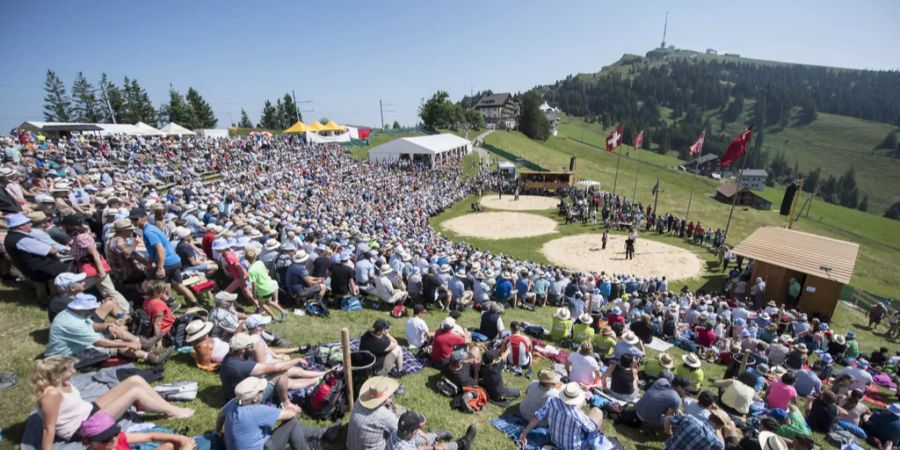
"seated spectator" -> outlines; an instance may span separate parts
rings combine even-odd
[[[523,333],[521,322],[512,321],[510,325],[511,334],[504,340],[500,348],[508,355],[506,363],[513,367],[525,370],[526,376],[530,377],[533,347],[531,339]]]
[[[78,433],[82,443],[87,450],[106,450],[113,446],[117,448],[128,448],[132,445],[147,444],[157,444],[157,449],[164,450],[192,450],[197,446],[193,438],[172,433],[156,432],[149,432],[127,433],[123,432],[114,419],[107,413],[100,411],[93,415],[82,423]]]
[[[400,416],[397,428],[389,437],[384,450],[469,450],[476,435],[476,425],[469,425],[463,438],[452,442],[438,442],[442,438],[447,438],[446,434],[429,433],[424,431],[427,421],[423,415],[409,409]]]
[[[72,301],[77,294],[84,292],[86,275],[82,273],[63,272],[54,279],[54,284],[58,292],[48,299],[48,318],[51,323],[56,316],[67,308],[68,304]],[[110,315],[118,317],[120,312],[124,318],[124,312],[120,309],[115,301],[109,298],[109,301],[103,301],[95,312],[96,318],[103,319]]]
[[[868,362],[875,368],[883,368],[886,364],[890,355],[886,347],[880,347],[878,351],[874,351],[869,357]]]
[[[601,386],[601,381],[600,366],[597,360],[594,358],[592,345],[588,340],[580,344],[579,351],[571,353],[566,363],[566,368],[569,380],[576,382],[583,386],[588,387]]]
[[[868,361],[861,359],[856,361],[856,366],[850,365],[845,368],[841,373],[841,375],[848,375],[851,377],[852,381],[850,385],[850,389],[858,389],[864,392],[869,388],[867,387],[873,383],[872,375],[868,371]]]
[[[4,241],[5,252],[10,258],[14,266],[29,280],[40,283],[45,283],[53,279],[62,272],[71,272],[71,264],[60,260],[57,249],[28,235],[32,230],[32,224],[29,218],[21,214],[11,214],[6,216],[7,226],[9,230]]]
[[[617,361],[612,363],[600,377],[600,385],[613,397],[619,400],[627,402],[635,402],[639,396],[637,368],[637,363],[631,355],[624,355]]]
[[[801,343],[793,348],[786,358],[784,364],[787,369],[794,371],[800,370],[808,363],[808,350],[805,344]]]
[[[539,372],[537,380],[528,385],[525,392],[525,397],[519,405],[519,412],[521,416],[527,420],[533,417],[534,413],[542,407],[550,398],[557,397],[559,393],[559,385],[560,377],[557,373],[550,369],[544,369]],[[547,426],[546,419],[539,421],[538,426],[541,427]]]
[[[719,398],[721,403],[729,413],[738,416],[744,416],[748,414],[754,399],[756,392],[752,385],[755,383],[755,377],[746,372],[739,375],[737,379],[733,379],[718,380],[713,382],[714,386],[720,389],[720,393]]]
[[[455,310],[461,309],[467,307],[472,303],[474,294],[472,290],[466,288],[466,283],[469,279],[464,269],[460,267],[448,283],[448,288],[450,292],[452,300],[451,303],[451,308]]]
[[[398,418],[395,414],[394,395],[400,387],[399,383],[394,379],[381,376],[376,376],[370,378],[363,383],[348,423],[347,442],[347,450],[358,450],[381,449],[385,448],[386,441],[392,433],[397,432]]]
[[[163,414],[172,419],[182,419],[190,417],[194,411],[190,409],[177,407],[167,402],[140,376],[132,376],[115,385],[108,391],[92,402],[83,400],[79,391],[70,381],[75,372],[75,358],[67,356],[50,356],[34,362],[30,379],[31,393],[36,402],[36,407],[44,421],[44,430],[41,440],[41,448],[50,449],[56,440],[71,440],[78,437],[78,431],[83,422],[99,412],[106,413],[114,419],[120,419],[130,407],[140,403],[142,410],[147,412]]]
[[[667,415],[664,419],[664,428],[670,436],[666,441],[666,450],[702,449],[707,450],[725,450],[724,442],[719,438],[717,433],[723,424],[715,419],[708,421],[699,419],[691,415]]]
[[[711,323],[706,323],[702,326],[697,328],[695,332],[696,335],[695,340],[697,344],[702,346],[706,348],[710,348],[716,342],[717,338],[713,327]]]
[[[96,331],[90,318],[100,305],[92,294],[77,294],[74,299],[68,304],[67,309],[56,316],[50,327],[49,339],[45,353],[46,356],[78,356],[82,351],[93,349],[111,356],[120,356],[124,358],[142,360],[152,364],[161,364],[167,359],[170,353],[159,354],[142,350],[142,343],[140,339],[126,332],[117,331],[113,324],[101,324],[102,334]]]
[[[711,410],[715,408],[715,397],[713,393],[709,391],[702,391],[697,397],[697,399],[688,398],[684,400],[684,410],[685,414],[693,416],[698,419],[706,421],[710,418]]]
[[[115,300],[121,310],[126,312],[130,311],[130,305],[123,295],[116,288],[111,277],[107,276],[109,267],[106,259],[102,257],[97,249],[96,237],[85,227],[82,219],[76,215],[70,215],[63,218],[62,225],[67,235],[72,237],[69,256],[73,258],[76,269],[82,272],[90,272],[94,274],[85,280],[86,286],[91,287],[96,287],[102,298],[111,298]]]
[[[551,340],[558,341],[572,337],[573,320],[571,318],[568,308],[562,307],[557,309],[552,320],[552,323],[550,335]]]
[[[641,314],[640,319],[631,323],[629,329],[645,344],[649,344],[652,342],[654,333],[652,318],[649,314]]]
[[[220,264],[222,269],[231,279],[230,283],[226,287],[223,292],[232,293],[239,289],[246,300],[252,302],[257,309],[260,306],[251,289],[247,271],[241,264],[239,257],[233,250],[227,241],[218,239],[212,243],[212,250],[219,253],[217,260]]]
[[[169,284],[161,280],[147,280],[142,283],[142,290],[145,297],[143,305],[143,309],[147,314],[153,326],[153,334],[149,340],[149,346],[163,347],[163,337],[168,334],[175,322],[175,317],[165,299],[169,298],[170,289]]]
[[[191,230],[184,227],[177,227],[175,231],[177,242],[175,245],[175,250],[179,257],[184,270],[202,273],[210,277],[214,275],[218,269],[218,265],[212,261],[207,261],[201,258],[202,252],[193,244]]]
[[[842,414],[846,415],[846,411],[836,405],[836,395],[832,392],[827,390],[813,400],[807,400],[806,413],[806,420],[810,429],[816,432],[825,433],[829,432],[832,426],[837,422],[837,418]]]
[[[304,302],[303,301],[315,298],[322,302],[326,293],[324,279],[319,277],[312,276],[306,266],[307,262],[310,258],[306,251],[301,249],[294,254],[284,274],[285,285],[288,294],[296,301]]]
[[[468,344],[472,340],[468,337],[463,337],[453,331],[456,324],[455,320],[451,317],[447,317],[442,321],[439,329],[435,332],[432,345],[431,358],[432,362],[438,367],[440,367],[447,362],[454,349],[458,346]]]
[[[137,249],[138,243],[134,236],[134,226],[128,218],[115,221],[113,226],[114,234],[105,245],[106,253],[111,270],[111,275],[118,286],[139,284],[147,278],[144,268],[148,261]]]
[[[263,393],[263,402],[269,402],[274,400],[274,394],[278,395],[277,400],[284,404],[289,403],[288,394],[290,390],[301,389],[314,384],[317,380],[308,378],[292,379],[287,376],[287,372],[303,362],[302,358],[270,363],[259,363],[254,360],[254,348],[258,339],[258,335],[252,336],[246,333],[238,333],[232,337],[229,343],[230,351],[222,361],[219,370],[222,392],[226,399],[232,399],[235,395],[235,387],[249,377],[267,376],[269,386]]]
[[[886,409],[880,410],[873,414],[863,426],[863,428],[868,435],[870,443],[880,443],[881,448],[895,448],[900,446],[900,403],[891,403]]]
[[[493,340],[504,335],[505,327],[502,318],[504,311],[503,305],[497,302],[489,302],[487,305],[487,309],[481,313],[480,324],[478,332],[483,335],[489,340]]]
[[[627,330],[622,336],[622,337],[616,344],[613,357],[614,359],[618,359],[622,356],[628,354],[639,358],[645,355],[643,343],[639,340],[635,334]]]
[[[379,319],[374,322],[372,327],[361,336],[359,347],[360,351],[369,351],[377,358],[373,369],[380,375],[392,374],[393,376],[398,377],[403,373],[403,355],[402,348],[394,337],[390,333],[390,322],[383,319]]]
[[[573,334],[572,338],[575,343],[579,343],[592,340],[596,331],[591,326],[593,319],[590,314],[584,312],[578,319],[578,323],[575,324],[573,328]]]
[[[812,437],[812,432],[806,422],[801,410],[794,405],[790,405],[788,412],[780,408],[771,409],[768,415],[773,418],[778,422],[778,426],[776,433],[780,436],[787,439],[792,439],[797,436],[803,436]]]
[[[508,302],[512,308],[515,308],[517,304],[517,293],[514,289],[511,275],[507,272],[502,272],[494,287],[494,299],[499,302],[506,303]]]
[[[691,393],[696,395],[700,392],[702,383],[705,379],[705,375],[702,367],[702,363],[699,357],[693,353],[689,353],[682,356],[683,364],[677,367],[675,371],[675,376],[681,376],[688,380],[690,384],[688,390]]]
[[[642,370],[638,374],[647,384],[651,384],[657,379],[663,376],[663,372],[666,371],[674,375],[675,361],[669,353],[665,352],[660,352],[656,358],[648,358],[644,365]]]
[[[406,333],[408,345],[412,348],[418,350],[430,345],[434,334],[429,329],[427,324],[422,318],[425,312],[425,307],[420,304],[413,305],[413,315],[406,323]]]
[[[803,369],[796,372],[796,381],[794,386],[799,396],[804,397],[809,397],[818,396],[822,390],[822,382],[813,370],[807,369]]]
[[[376,281],[375,294],[381,301],[391,305],[398,303],[404,303],[409,293],[402,289],[396,288],[388,275],[394,273],[394,269],[388,264],[383,264],[380,269],[380,273]]]
[[[210,371],[216,370],[221,362],[230,351],[228,343],[216,337],[209,336],[214,324],[210,322],[205,322],[201,320],[192,320],[185,329],[186,335],[185,342],[192,345],[192,355],[198,367],[205,370]]]
[[[587,415],[581,411],[581,407],[585,402],[585,393],[577,383],[572,382],[567,384],[557,397],[550,398],[545,405],[538,410],[530,420],[520,436],[519,444],[523,446],[528,445],[527,436],[541,420],[547,420],[550,432],[550,442],[560,450],[578,450],[586,448],[602,448],[606,438],[600,430],[603,419],[601,410],[593,406]]]
[[[477,366],[465,361],[466,357],[465,353],[458,351],[454,351],[449,358],[445,369],[443,372],[445,377],[449,380],[461,391],[463,387],[473,387],[478,385],[478,380],[476,371],[478,368]]]
[[[226,291],[221,291],[215,294],[215,306],[210,310],[209,317],[210,322],[214,325],[211,335],[220,338],[224,341],[230,340],[232,336],[242,329],[242,322],[247,316],[243,313],[238,312],[234,305],[237,298],[237,294],[233,294]]]
[[[332,443],[336,440],[340,427],[339,423],[333,424],[327,429],[312,428],[300,423],[295,417],[300,413],[300,408],[289,402],[282,402],[282,409],[265,404],[267,391],[271,388],[270,382],[263,378],[251,376],[239,382],[229,396],[229,400],[219,412],[216,422],[216,435],[224,437],[225,449],[230,450],[250,450],[279,449],[304,450],[309,448],[308,440],[324,440]]]
[[[247,271],[248,275],[248,279],[252,285],[254,290],[254,297],[257,301],[260,307],[275,320],[281,322],[287,316],[287,312],[280,307],[278,296],[279,289],[277,282],[270,277],[269,272],[262,261],[257,260],[260,254],[259,246],[254,245],[245,247],[244,256],[250,266]]]
[[[797,377],[791,372],[787,372],[782,375],[780,379],[770,384],[765,397],[767,408],[772,409],[779,408],[783,410],[787,410],[789,405],[795,404],[798,394],[794,386]]]
[[[838,397],[837,403],[840,408],[839,413],[839,420],[847,422],[857,427],[866,422],[868,418],[872,413],[870,409],[863,402],[864,393],[860,390],[853,390],[847,395]]]
[[[479,370],[479,385],[484,388],[491,402],[504,407],[508,405],[510,399],[518,398],[521,394],[520,390],[504,385],[503,375],[505,354],[502,354],[494,349],[485,351],[482,360],[482,364]]]
[[[612,359],[617,342],[615,338],[615,332],[611,327],[606,326],[601,329],[600,333],[595,334],[592,340],[592,343],[594,350],[599,356],[604,363],[608,363]]]

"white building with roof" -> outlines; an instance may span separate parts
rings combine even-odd
[[[369,152],[369,161],[378,162],[388,162],[400,160],[407,160],[415,162],[426,162],[433,166],[437,162],[464,157],[472,151],[471,141],[452,134],[445,133],[436,135],[413,137],[407,137],[399,138],[373,148]]]
[[[763,191],[766,187],[767,171],[763,169],[745,169],[740,172],[740,181],[741,187],[747,187],[751,189]]]

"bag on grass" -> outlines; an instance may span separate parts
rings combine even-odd
[[[328,309],[323,305],[319,302],[308,302],[305,304],[305,308],[308,315],[312,316],[323,317],[327,317],[330,315]]]
[[[488,398],[486,392],[482,387],[476,386],[472,387],[464,386],[461,392],[456,395],[451,402],[452,407],[461,411],[472,413],[479,411],[488,403]]]
[[[455,397],[459,392],[458,386],[457,386],[451,381],[447,377],[442,377],[436,384],[436,388],[439,393],[445,396],[450,397]]]
[[[343,417],[346,411],[347,407],[344,394],[345,386],[342,374],[338,375],[333,370],[323,377],[306,398],[306,403],[303,409],[308,413],[311,418],[318,420],[332,420]]]
[[[316,362],[327,367],[332,367],[339,364],[343,361],[343,351],[340,343],[335,343],[333,344],[321,344],[316,348],[315,357]]]
[[[79,371],[96,366],[108,360],[111,357],[106,353],[91,347],[87,347],[72,356],[76,359],[74,368]]]
[[[362,309],[362,305],[360,300],[356,297],[350,297],[343,299],[341,305],[341,309],[345,311],[358,311]]]
[[[128,324],[128,331],[135,336],[142,337],[152,337],[154,333],[154,330],[152,321],[148,314],[142,309],[136,309],[131,312],[131,318]]]
[[[186,339],[188,334],[186,330],[188,324],[194,320],[202,319],[200,315],[196,313],[188,313],[181,316],[177,317],[169,331],[164,337],[164,345],[168,347],[182,348],[190,345],[186,341]]]
[[[179,381],[155,386],[154,389],[162,397],[168,401],[189,401],[193,400],[197,397],[198,389],[198,382],[194,381]]]
[[[397,305],[392,308],[391,312],[391,316],[395,318],[399,318],[404,317],[407,315],[407,309],[404,305],[400,304],[402,305]]]

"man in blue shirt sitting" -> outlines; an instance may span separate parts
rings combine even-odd
[[[135,226],[142,229],[143,242],[154,269],[153,276],[157,279],[164,280],[183,296],[188,303],[196,305],[197,301],[193,293],[183,282],[181,260],[175,249],[162,231],[154,225],[149,223],[147,213],[143,208],[135,208],[130,211],[129,216]]]
[[[501,276],[496,283],[494,293],[494,298],[498,301],[506,303],[507,301],[513,309],[516,305],[516,294],[513,290],[513,285],[510,274],[507,272],[502,272]]]

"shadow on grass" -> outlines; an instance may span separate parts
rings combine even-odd
[[[41,303],[36,298],[34,290],[26,284],[18,283],[6,284],[4,282],[3,287],[9,290],[0,290],[0,302],[17,304],[23,307],[32,307]]]
[[[719,292],[725,285],[728,279],[727,273],[718,273],[716,274],[711,274],[706,276],[703,285],[697,289],[703,292],[708,293]]]
[[[505,150],[489,144],[485,144],[481,147],[492,153],[510,161],[516,161],[521,158],[519,156]],[[548,171],[541,166],[529,160],[521,159],[520,162],[523,168],[538,172]]]
[[[29,334],[36,344],[44,346],[48,345],[49,339],[49,328],[43,328],[41,329],[37,329],[30,332]]]
[[[224,397],[221,386],[219,385],[210,385],[199,390],[198,393],[197,398],[206,405],[215,409],[219,409],[226,403]]]

